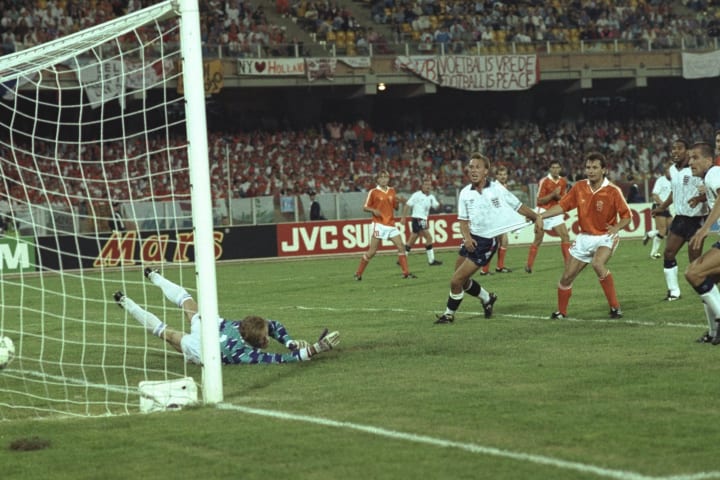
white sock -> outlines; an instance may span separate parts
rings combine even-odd
[[[710,336],[713,337],[716,335],[717,331],[716,321],[716,317],[710,306],[707,303],[703,302],[706,317],[708,324],[708,331]]]
[[[671,295],[679,297],[680,295],[680,290],[678,282],[678,267],[676,266],[669,269],[665,268],[664,273],[668,289]]]
[[[432,247],[428,249],[426,249],[427,259],[428,257],[428,263],[433,263],[435,259],[434,252],[433,248]]]
[[[484,304],[489,301],[490,297],[489,292],[482,287],[481,288],[478,297],[481,301]]]
[[[651,255],[656,255],[659,251],[660,246],[662,242],[662,239],[657,236],[654,236],[653,239],[652,250]]]
[[[123,308],[134,318],[150,332],[154,335],[160,337],[166,328],[166,324],[161,321],[158,317],[142,308],[138,304],[128,297],[125,297],[122,303]]]
[[[648,238],[656,238],[657,234],[659,233],[658,230],[652,230],[648,231],[647,234],[646,234]]]
[[[709,327],[710,335],[714,336],[714,332],[717,332],[715,320],[720,318],[720,292],[715,284],[711,290],[701,295],[703,301],[706,308],[706,315],[709,308],[711,319],[709,316],[707,319]]]
[[[184,301],[192,296],[182,287],[170,281],[157,272],[153,272],[149,276],[150,281],[161,289],[168,300],[181,308]]]

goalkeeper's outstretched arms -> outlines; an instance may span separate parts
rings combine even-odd
[[[301,340],[293,340],[287,333],[282,337],[290,351],[285,353],[273,353],[264,351],[268,343],[270,323],[261,317],[251,316],[240,321],[220,320],[219,325],[221,358],[223,364],[271,364],[290,363],[309,360],[317,354],[331,350],[339,344],[339,332],[328,333],[327,328],[314,344]],[[201,365],[201,344],[199,323],[201,320],[198,314],[193,316],[190,334],[170,328],[155,315],[141,307],[122,292],[116,292],[113,297],[117,304],[126,311],[154,335],[164,340],[181,353],[188,362]]]
[[[217,319],[220,339],[220,351],[223,364],[272,364],[305,361],[318,354],[333,349],[339,342],[339,333],[324,331],[315,343],[293,339],[281,322],[251,315],[240,321]],[[116,303],[125,310],[151,333],[163,339],[184,355],[187,362],[201,364],[200,317],[197,304],[188,292],[181,286],[167,279],[156,269],[148,267],[144,269],[144,276],[162,290],[164,296],[183,310],[185,316],[190,323],[190,333],[186,333],[170,328],[155,315],[136,304],[121,291],[116,292],[113,296]],[[284,353],[273,353],[264,351],[268,346],[270,337],[286,346],[291,351]]]
[[[318,354],[332,349],[339,344],[340,337],[339,332],[328,333],[327,328],[320,336],[317,342],[310,344],[303,340],[293,340],[279,321],[266,321],[263,317],[249,316],[239,322],[223,322],[220,328],[223,363],[231,364],[286,363],[301,361],[306,361]],[[269,353],[262,350],[268,346],[268,337],[272,337],[284,344],[292,351],[288,353]],[[235,336],[235,332],[239,333],[240,339],[231,340]],[[279,334],[282,329],[283,334]]]
[[[268,332],[270,336],[290,350],[297,350],[308,347],[309,343],[304,340],[297,340],[292,338],[285,327],[280,321],[268,319]]]

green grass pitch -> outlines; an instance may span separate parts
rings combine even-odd
[[[0,479],[242,478],[383,479],[585,479],[720,478],[715,447],[720,436],[717,411],[720,348],[694,343],[706,328],[702,304],[681,275],[687,263],[686,248],[679,253],[682,300],[666,303],[662,266],[638,240],[623,240],[610,264],[625,318],[610,321],[606,300],[591,268],[586,268],[575,282],[567,320],[549,320],[556,307],[556,285],[561,272],[561,256],[558,244],[542,245],[533,274],[523,272],[527,247],[511,245],[505,262],[514,272],[475,278],[499,297],[493,318],[486,320],[476,299],[466,297],[453,325],[433,325],[435,315],[444,309],[456,251],[437,252],[444,266],[428,267],[423,248],[414,249],[409,261],[416,280],[402,280],[393,254],[374,257],[360,283],[352,280],[359,256],[283,261],[257,261],[218,265],[220,315],[235,319],[251,313],[281,320],[296,338],[314,339],[324,327],[340,330],[343,338],[338,349],[307,363],[281,366],[236,366],[223,368],[225,408],[204,407],[169,413],[81,419],[12,420],[0,423]],[[160,340],[130,333],[128,361],[165,362],[162,351],[140,355],[146,346],[161,347]],[[29,452],[11,452],[7,446],[16,438],[36,436],[51,441],[47,449]],[[173,355],[167,367],[182,372],[182,358]],[[98,305],[98,314],[118,315],[117,311]],[[200,370],[191,366],[188,373],[200,382]],[[175,278],[177,270],[167,268],[168,278]],[[111,292],[87,292],[109,298]],[[178,315],[170,315],[169,323],[181,321]]]

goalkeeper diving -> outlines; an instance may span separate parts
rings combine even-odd
[[[239,321],[218,318],[222,364],[270,364],[287,363],[310,360],[314,355],[331,350],[339,344],[340,334],[336,331],[328,333],[327,328],[313,344],[303,340],[296,340],[291,337],[282,323],[257,316],[248,316]],[[144,273],[145,277],[162,290],[165,297],[182,309],[191,326],[190,332],[186,333],[170,328],[155,315],[141,307],[121,291],[115,292],[113,296],[115,302],[155,336],[163,339],[184,356],[186,361],[201,365],[201,322],[197,303],[185,289],[162,276],[157,269],[145,268]],[[290,350],[285,353],[271,353],[262,351],[268,346],[270,336]]]

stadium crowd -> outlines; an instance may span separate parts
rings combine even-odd
[[[357,9],[371,7],[371,15],[376,24],[388,25],[395,31],[395,42],[413,41],[421,52],[435,50],[442,44],[445,52],[467,52],[474,44],[501,45],[512,42],[523,45],[556,42],[574,46],[581,40],[623,40],[642,48],[672,48],[701,46],[720,34],[720,10],[716,4],[707,0],[686,0],[682,2],[667,0],[610,0],[588,1],[567,0],[510,2],[492,0],[374,0],[352,4]],[[3,14],[0,26],[3,53],[9,53],[43,43],[90,27],[136,10],[153,2],[138,0],[3,0],[0,4]],[[287,37],[285,27],[269,20],[262,4],[248,0],[200,0],[201,36],[207,57],[216,55],[219,49],[230,56],[276,56],[297,54],[295,45],[300,45],[299,54],[305,54],[301,39]],[[353,11],[334,0],[276,0],[275,12],[289,17],[307,30],[316,41],[339,45],[346,54],[368,54],[370,44],[375,44],[375,53],[387,53],[387,39],[371,25],[361,25]]]
[[[565,175],[572,181],[583,177],[583,164],[579,161],[587,151],[598,150],[607,155],[610,164],[609,177],[618,182],[635,181],[660,176],[674,138],[713,141],[715,127],[706,121],[693,118],[660,120],[586,121],[542,125],[535,123],[508,124],[495,129],[395,131],[374,131],[370,125],[362,120],[352,124],[329,123],[320,127],[301,130],[209,133],[211,180],[216,198],[303,194],[312,190],[320,193],[366,191],[374,186],[375,173],[382,168],[393,172],[392,184],[401,192],[417,191],[422,177],[431,176],[436,189],[452,194],[465,183],[463,167],[472,151],[483,151],[498,165],[508,166],[510,187],[524,189],[544,176],[551,160],[560,160]],[[0,197],[23,198],[27,188],[33,203],[68,202],[76,206],[87,198],[124,200],[128,199],[167,198],[169,194],[188,196],[190,191],[183,139],[174,139],[170,145],[159,139],[148,144],[138,141],[128,142],[123,152],[122,145],[109,143],[88,145],[81,154],[67,153],[67,160],[55,159],[53,147],[40,144],[31,149],[0,152],[0,158],[16,158],[15,164],[4,167],[5,181],[0,187]],[[111,162],[110,172],[117,172],[109,186],[103,181],[99,162]],[[125,170],[132,172],[130,179],[125,176]]]
[[[479,42],[489,45],[511,42],[522,44],[553,42],[571,43],[600,40],[624,40],[642,48],[678,48],[683,44],[692,47],[704,44],[706,36],[718,36],[716,11],[709,2],[702,0],[685,4],[669,0],[643,0],[587,1],[565,0],[516,2],[451,0],[417,1],[406,0],[373,0],[372,7],[373,18],[376,23],[392,25],[400,37],[409,37],[420,42],[420,49],[429,50],[443,43],[445,52],[460,51],[467,45]]]
[[[156,2],[136,0],[3,0],[0,4],[3,14],[0,24],[0,35],[2,39],[2,53],[6,54],[25,49],[56,39],[119,17]],[[235,56],[256,55],[258,50],[264,55],[293,55],[295,39],[286,39],[285,28],[269,21],[261,4],[255,5],[246,0],[231,0],[224,2],[213,0],[200,0],[201,24],[201,38],[206,56],[216,56],[219,48],[223,48],[226,53]]]

